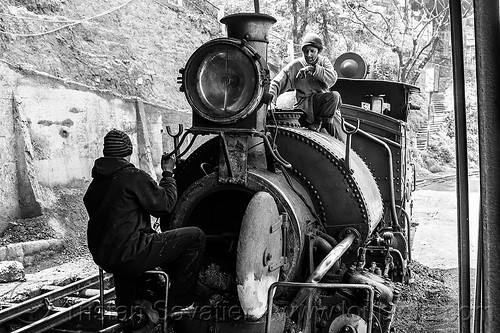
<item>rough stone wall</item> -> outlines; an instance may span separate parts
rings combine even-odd
[[[89,178],[93,162],[102,152],[102,137],[113,126],[128,132],[134,143],[133,163],[151,173],[159,173],[161,153],[173,149],[173,140],[166,135],[165,126],[170,124],[175,132],[179,123],[184,123],[186,129],[190,122],[190,112],[176,110],[189,108],[177,82],[178,70],[183,67],[194,50],[210,39],[224,35],[219,22],[213,17],[201,12],[175,6],[164,0],[142,1],[110,0],[5,0],[0,3],[0,76],[0,209],[0,233],[5,229],[10,219],[23,216],[19,198],[28,206],[31,201],[43,198],[37,185],[50,186],[69,183],[73,179]],[[143,112],[137,113],[137,101],[135,95],[143,101]],[[24,161],[19,162],[20,151],[24,154]],[[14,126],[24,130],[15,132]]]
[[[0,57],[14,65],[22,64],[26,69],[28,65],[34,69],[60,78],[67,79],[104,90],[110,90],[126,96],[138,96],[145,100],[175,108],[187,108],[188,106],[177,82],[180,68],[184,67],[189,57],[194,50],[210,39],[224,35],[219,22],[214,18],[186,8],[172,6],[165,0],[132,1],[118,0],[96,0],[88,1],[74,0],[58,1],[58,7],[49,2],[44,8],[37,9],[27,0],[7,0],[0,3],[0,25]],[[51,33],[45,33],[63,26],[67,27]],[[80,20],[86,20],[76,24]]]
[[[102,91],[76,83],[69,82],[41,73],[13,68],[0,62],[0,77],[4,78],[2,82],[0,119],[2,124],[0,163],[0,177],[2,184],[0,195],[0,208],[3,212],[3,216],[0,220],[0,232],[7,226],[8,220],[14,217],[30,217],[25,214],[28,206],[43,206],[43,197],[39,185],[48,186],[67,185],[76,180],[90,179],[91,169],[95,160],[102,155],[103,137],[112,128],[117,128],[126,132],[131,138],[133,145],[132,163],[156,177],[161,173],[160,162],[162,152],[173,150],[173,141],[166,134],[165,127],[170,126],[175,132],[179,123],[189,129],[191,122],[191,112],[181,111],[145,102],[138,98],[125,97],[114,93]],[[23,165],[19,167],[19,161],[24,161]]]

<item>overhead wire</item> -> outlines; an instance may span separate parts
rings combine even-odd
[[[15,15],[4,13],[0,13],[0,16],[7,17],[24,20],[33,20],[46,22],[51,23],[73,23],[78,21],[76,20],[67,19],[63,20],[58,20],[42,18],[34,16],[25,16]]]
[[[37,33],[29,34],[22,34],[3,31],[0,31],[0,34],[8,35],[16,37],[37,37],[56,32],[57,31],[71,27],[80,24],[84,23],[102,16],[108,15],[124,7],[130,3],[135,0],[127,0],[119,6],[112,8],[103,12],[87,18],[80,20],[49,30]]]

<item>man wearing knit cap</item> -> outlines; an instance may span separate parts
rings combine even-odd
[[[104,270],[114,275],[117,308],[122,318],[130,316],[136,297],[137,276],[158,266],[169,273],[172,285],[169,295],[169,305],[187,306],[193,303],[194,292],[205,244],[205,236],[201,229],[194,227],[181,228],[159,233],[155,232],[151,226],[150,215],[157,217],[170,213],[176,204],[177,196],[176,182],[173,176],[175,158],[163,156],[161,162],[162,178],[159,184],[145,172],[135,167],[130,161],[133,148],[129,135],[119,130],[113,129],[105,135],[104,142],[103,157],[96,160],[92,172],[93,179],[83,199],[89,216],[87,235],[89,249],[95,262]]]
[[[340,112],[341,98],[339,92],[329,90],[337,82],[337,74],[330,60],[320,54],[323,48],[322,40],[316,33],[307,33],[303,39],[302,46],[303,56],[292,61],[283,68],[271,82],[270,91],[272,97],[271,108],[275,108],[277,97],[281,94],[290,90],[295,90],[296,101],[294,107],[296,109],[300,109],[305,112],[304,120],[310,129],[318,131],[323,128],[331,135],[345,142],[345,135],[341,128],[341,116]]]

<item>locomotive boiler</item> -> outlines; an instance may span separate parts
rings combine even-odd
[[[405,123],[409,108],[408,95],[415,88],[397,83],[381,83],[353,78],[364,70],[362,61],[348,57],[335,64],[340,76],[352,76],[340,80],[335,87],[343,96],[343,128],[347,135],[346,144],[325,133],[312,131],[302,126],[301,112],[290,107],[290,93],[279,99],[277,110],[268,110],[270,73],[267,62],[267,48],[269,32],[275,19],[267,14],[231,14],[220,21],[227,26],[228,37],[211,40],[196,50],[181,71],[180,85],[192,109],[192,124],[175,148],[179,158],[175,173],[180,199],[171,215],[162,219],[162,230],[196,225],[205,232],[207,240],[201,282],[206,284],[210,272],[217,271],[219,280],[227,281],[224,286],[207,285],[209,295],[191,312],[182,314],[172,322],[176,332],[281,332],[293,330],[307,332],[390,332],[401,283],[408,280],[410,208],[413,177],[406,145]],[[180,158],[201,137],[205,141],[185,159]],[[188,133],[192,136],[190,144],[181,150]]]

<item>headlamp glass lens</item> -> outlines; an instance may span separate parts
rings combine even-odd
[[[233,116],[245,108],[252,100],[255,90],[257,80],[254,67],[251,59],[238,48],[227,45],[219,45],[206,54],[200,63],[197,74],[196,86],[201,102],[204,107],[202,111],[207,114],[210,118],[225,118]]]

